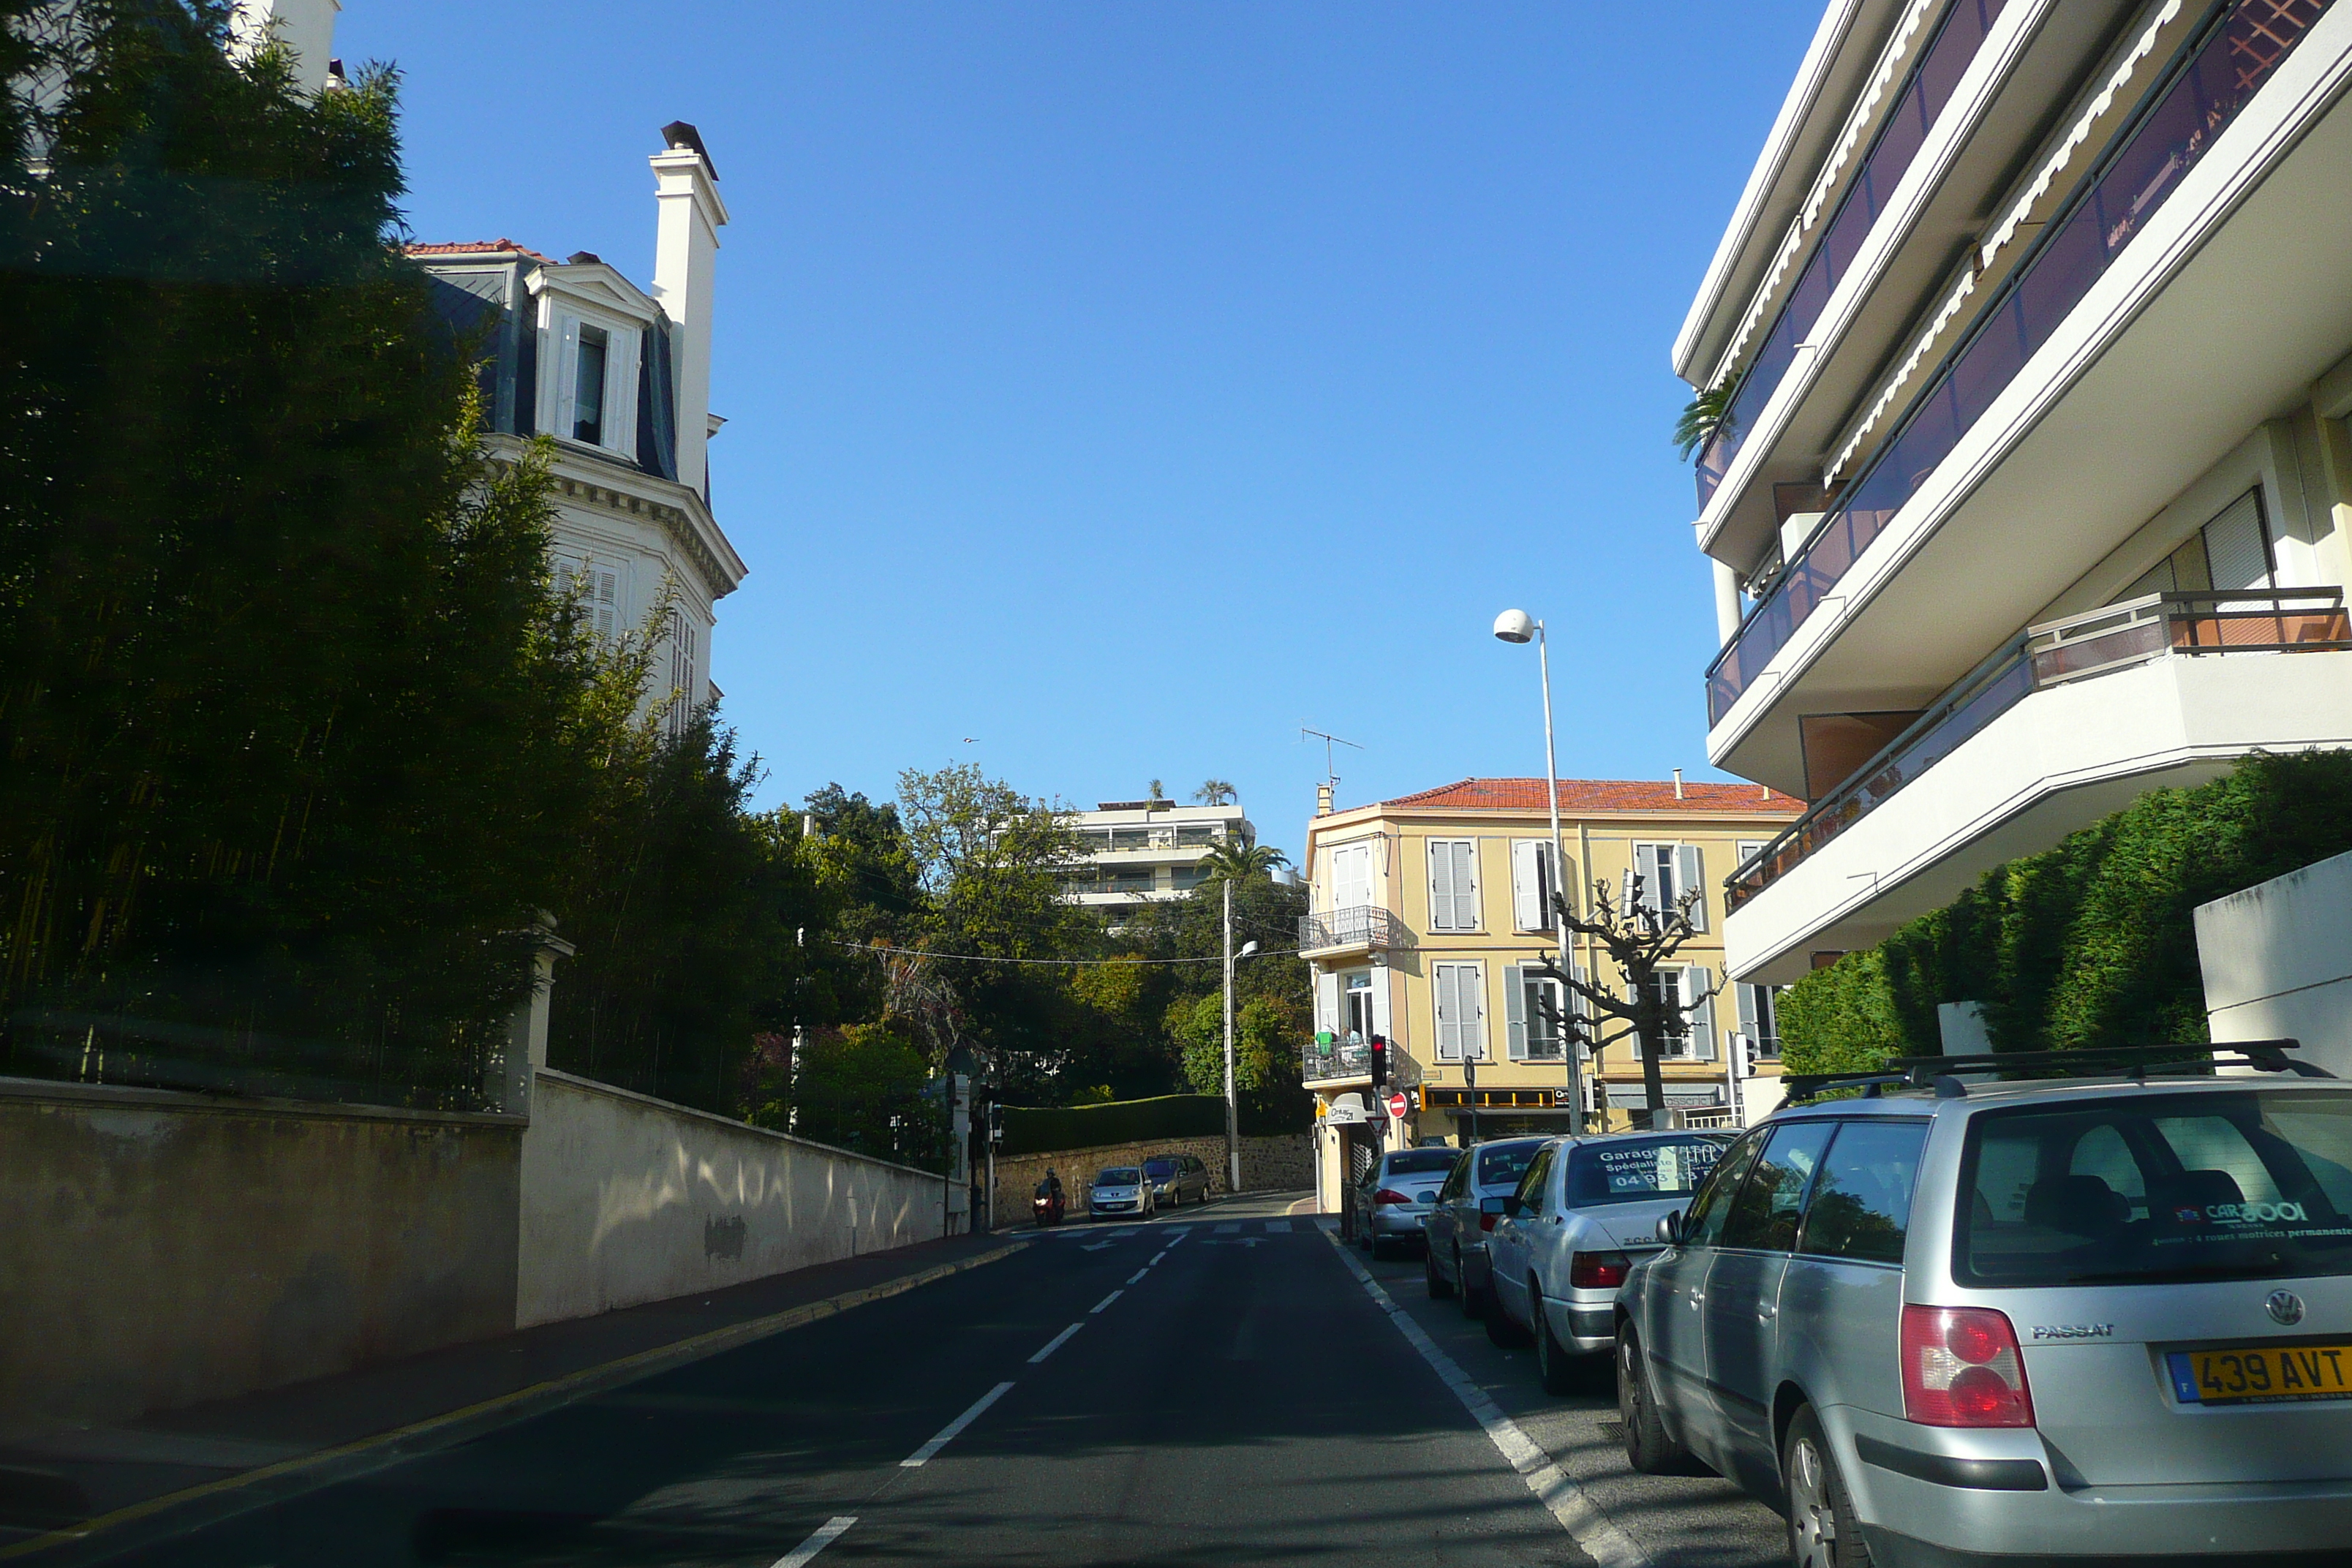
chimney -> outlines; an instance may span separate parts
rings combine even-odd
[[[1682,770],[1678,767],[1672,770],[1675,798],[1678,801],[1685,799]]]
[[[717,230],[730,220],[716,189],[716,171],[695,126],[677,121],[661,130],[667,150],[649,160],[657,178],[657,232],[653,295],[672,325],[678,479],[708,497],[706,447],[709,433],[709,389]]]
[[[1317,806],[1315,815],[1318,816],[1332,815],[1334,811],[1334,785],[1328,782],[1317,785]]]
[[[331,77],[340,77],[339,63],[331,59],[333,35],[341,0],[238,0],[229,17],[230,46],[239,58],[248,56],[272,38],[285,45],[293,57],[296,84],[314,95],[328,86]]]

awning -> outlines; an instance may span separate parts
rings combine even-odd
[[[1725,1086],[1721,1084],[1692,1084],[1669,1082],[1663,1087],[1666,1107],[1680,1109],[1718,1106],[1725,1104]],[[1638,1082],[1631,1083],[1609,1082],[1607,1086],[1609,1104],[1613,1108],[1634,1109],[1646,1107],[1648,1102],[1645,1086]]]

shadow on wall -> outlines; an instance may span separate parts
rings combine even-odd
[[[936,1238],[943,1234],[943,1177],[763,1130],[546,1068],[537,1074],[521,1161],[521,1218],[515,1320],[518,1327],[582,1316],[738,1283],[850,1256]]]

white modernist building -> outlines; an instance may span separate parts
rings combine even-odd
[[[534,435],[548,435],[556,447],[554,547],[559,583],[572,585],[594,629],[608,637],[646,628],[660,638],[651,698],[669,700],[673,730],[719,694],[708,677],[716,601],[737,588],[747,569],[713,518],[706,446],[723,422],[708,410],[717,232],[728,220],[712,162],[695,127],[678,121],[662,129],[666,149],[650,159],[656,180],[656,272],[648,291],[586,250],[560,262],[509,240],[411,245],[407,253],[432,275],[437,308],[480,358],[488,447],[494,458],[516,459]]]
[[[2327,0],[1836,0],[1829,5],[1673,350],[1677,374],[1727,397],[1727,421],[1701,455],[1696,543],[1714,562],[1722,650],[1707,674],[1711,760],[1810,801],[1810,813],[1731,876],[1726,963],[1738,980],[1781,983],[1944,904],[1993,864],[2048,847],[2156,786],[2209,780],[2252,751],[2352,746],[2352,640],[2343,598],[2352,577],[2352,6]]]
[[[1112,910],[1143,902],[1172,900],[1185,897],[1203,880],[1205,857],[1218,845],[1235,841],[1244,846],[1255,844],[1255,831],[1240,805],[1183,806],[1163,799],[1100,803],[1096,810],[1067,814],[1064,821],[1080,841],[1085,859],[1068,871],[1071,900]]]

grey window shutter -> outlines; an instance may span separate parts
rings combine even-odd
[[[1529,1053],[1530,1030],[1538,1021],[1528,1016],[1525,973],[1518,965],[1505,966],[1502,973],[1506,1005],[1506,1035],[1507,1053],[1512,1060],[1526,1060]]]
[[[2258,490],[2250,490],[2202,529],[2212,586],[2217,591],[2263,588],[2271,585],[2272,572]]]
[[[1744,983],[1735,986],[1739,1033],[1751,1039],[1759,1037],[1756,988]]]
[[[1706,997],[1696,1005],[1690,1016],[1693,1053],[1701,1059],[1715,1060],[1717,1054],[1717,1042],[1715,1030],[1715,1000],[1706,994],[1714,984],[1713,971],[1702,966],[1696,966],[1685,971],[1686,1000],[1692,997]]]
[[[1693,902],[1690,913],[1695,931],[1703,931],[1708,930],[1707,903],[1706,896],[1701,847],[1685,844],[1675,847],[1677,864],[1677,896],[1696,889],[1700,896]]]
[[[1433,965],[1432,981],[1433,1000],[1436,1022],[1436,1054],[1439,1060],[1454,1060],[1459,1058],[1459,1031],[1453,989],[1453,964]]]
[[[1428,842],[1430,892],[1430,923],[1433,930],[1451,930],[1454,907],[1450,847],[1445,841],[1433,839]]]
[[[1465,1059],[1486,1060],[1483,1027],[1483,967],[1475,963],[1465,963],[1457,967],[1457,985],[1462,993],[1463,1046]]]
[[[1476,930],[1480,923],[1475,861],[1476,845],[1474,841],[1456,841],[1452,847],[1454,861],[1454,929],[1460,931]]]

